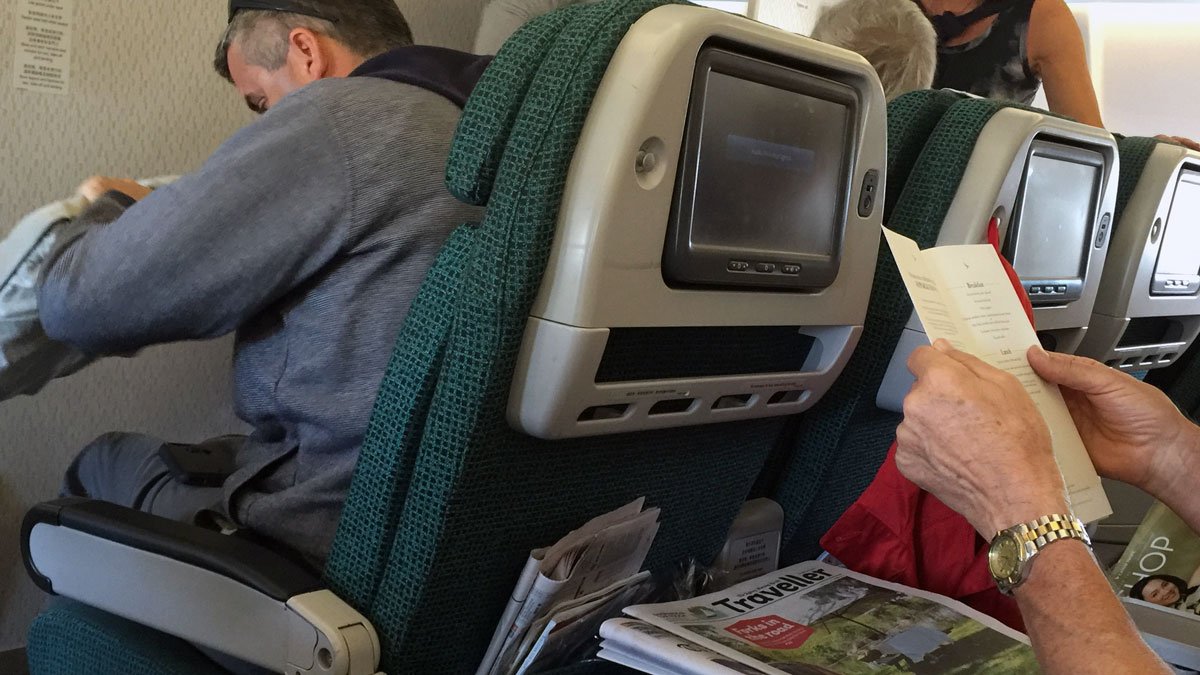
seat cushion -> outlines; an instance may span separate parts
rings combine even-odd
[[[226,673],[188,643],[99,610],[71,601],[59,600],[37,617],[29,630],[27,651],[31,675],[211,675]]]

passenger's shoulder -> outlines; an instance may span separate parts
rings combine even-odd
[[[375,77],[347,77],[343,78],[329,78],[313,83],[294,95],[299,97],[298,103],[318,106],[329,112],[335,113],[370,108],[384,107],[394,114],[401,113],[406,109],[416,109],[427,111],[431,108],[444,108],[457,111],[457,106],[439,94],[417,86]]]

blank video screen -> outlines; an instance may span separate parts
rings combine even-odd
[[[1186,172],[1178,183],[1170,211],[1156,270],[1157,274],[1182,275],[1195,275],[1200,273],[1200,174]]]
[[[850,111],[846,105],[712,71],[709,75],[698,163],[691,237],[692,245],[832,256],[846,166],[846,146]]]
[[[1030,159],[1021,209],[1013,265],[1019,276],[1029,279],[1075,279],[1080,277],[1084,258],[1090,244],[1088,239],[1094,215],[1094,201],[1101,175],[1101,167],[1033,154]]]

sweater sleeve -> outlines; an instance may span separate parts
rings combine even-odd
[[[353,204],[345,155],[310,91],[315,85],[290,96],[257,121],[235,134],[195,173],[156,191],[107,224],[84,225],[51,255],[39,289],[39,314],[47,335],[91,354],[125,353],[156,343],[215,337],[232,331],[312,276],[350,242]]]

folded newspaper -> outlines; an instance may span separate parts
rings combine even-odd
[[[1156,502],[1148,512],[1122,557],[1108,573],[1111,583],[1150,646],[1166,660],[1175,665],[1200,671],[1200,536],[1163,504]]]
[[[549,547],[532,551],[476,675],[505,675],[535,672],[568,662],[590,643],[602,621],[618,614],[621,608],[645,600],[651,590],[649,574],[640,571],[658,529],[660,509],[644,509],[644,497],[619,509],[595,518]]]
[[[732,673],[787,675],[795,673],[840,674],[912,672],[935,673],[1026,673],[1039,671],[1035,656],[1025,636],[949,598],[874,579],[812,560],[735,586],[728,590],[687,600],[625,608],[629,618],[612,619],[601,625],[601,658],[656,675],[728,675]]]

